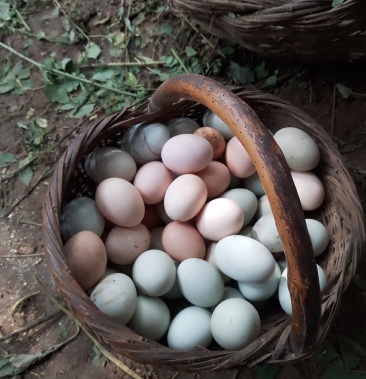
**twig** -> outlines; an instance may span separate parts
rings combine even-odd
[[[177,52],[172,48],[171,51],[174,56],[177,60],[181,66],[181,67],[186,73],[190,73],[189,72],[181,58],[179,56]]]
[[[66,307],[58,300],[56,298],[43,284],[35,275],[35,278],[38,283],[40,287],[41,292],[45,294],[53,303],[55,306],[61,310],[81,328],[98,348],[105,357],[111,361],[118,367],[123,370],[123,371],[134,379],[144,379],[133,371],[126,365],[114,356],[100,344],[98,340],[91,335],[85,328]]]
[[[17,301],[15,303],[11,308],[12,314],[16,311],[19,306],[26,300],[40,293],[37,291],[31,294],[28,294],[24,296]]]
[[[19,335],[30,330],[37,326],[61,315],[62,313],[60,310],[49,315],[45,316],[26,326],[20,328],[12,332],[7,335],[0,338],[0,342],[2,342]]]
[[[15,8],[15,10],[16,14],[20,21],[23,25],[28,31],[31,31],[31,29],[28,25],[19,11]]]
[[[22,224],[27,224],[29,225],[42,227],[43,226],[42,224],[27,220],[20,220],[19,222]]]
[[[165,65],[166,63],[167,62],[160,61],[142,62],[139,61],[135,62],[113,62],[109,63],[91,64],[84,65],[80,66],[80,69],[96,68],[105,67],[139,67],[156,66]]]
[[[39,256],[43,256],[46,254],[44,253],[35,253],[33,254],[24,254],[14,255],[0,256],[0,260],[2,258],[29,258]]]
[[[122,95],[126,95],[135,98],[139,95],[126,91],[121,90],[104,85],[98,83],[78,76],[73,74],[67,73],[63,71],[56,69],[50,68],[50,69],[46,67],[42,64],[24,55],[3,43],[0,41],[0,46],[28,62],[37,67],[42,71],[51,73],[81,82],[82,83],[92,85],[98,88],[105,89],[109,91],[117,93]]]

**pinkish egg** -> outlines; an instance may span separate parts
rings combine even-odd
[[[250,157],[245,149],[236,136],[234,137],[227,142],[225,158],[226,158],[226,163],[231,173],[235,176],[239,178],[245,178],[250,176],[256,172],[255,167]]]

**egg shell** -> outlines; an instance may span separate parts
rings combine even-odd
[[[255,167],[250,157],[244,147],[240,142],[237,137],[233,137],[233,138],[229,140],[226,147],[226,151],[225,156],[226,164],[232,174],[239,178],[245,178],[253,175],[256,171]]]
[[[188,258],[179,264],[177,271],[178,282],[183,295],[191,304],[203,307],[209,307],[218,303],[222,296],[224,291],[224,283],[217,269],[205,260],[194,258]]]
[[[256,221],[256,222],[253,226],[251,233],[251,237],[258,241],[268,248],[272,253],[276,253],[283,252],[283,248],[282,244],[273,214],[266,214]]]
[[[224,274],[218,267],[216,263],[214,251],[215,247],[217,243],[215,242],[213,242],[209,244],[206,249],[205,260],[215,267],[219,272],[222,278],[224,283],[228,283],[231,279],[231,278]]]
[[[122,139],[121,147],[125,150],[133,157],[137,164],[141,165],[153,161],[157,161],[160,159],[163,146],[170,139],[170,133],[168,128],[163,124],[159,122],[146,122],[148,123],[138,124],[128,129]]]
[[[198,258],[202,259],[205,257],[206,249],[205,243],[202,237],[195,227],[185,222],[180,222],[174,221],[165,226],[162,236],[162,243],[165,251],[175,262],[181,262],[188,258]]]
[[[258,201],[254,193],[246,189],[242,188],[234,188],[236,189],[231,189],[221,194],[219,198],[224,198],[233,200],[239,205],[242,210],[244,214],[244,226],[248,225],[253,218],[255,214],[257,209],[257,205]]]
[[[166,142],[162,150],[161,155],[162,160],[166,167],[172,171],[179,174],[187,174],[199,172],[204,169],[213,158],[213,150],[211,144],[204,138],[200,136],[192,134],[181,134],[170,139]]]
[[[243,179],[243,187],[251,191],[258,197],[265,195],[265,192],[262,184],[258,174],[256,171],[255,173],[248,177]]]
[[[214,306],[210,308],[210,311],[213,312],[217,306],[218,305],[222,302],[228,299],[234,298],[245,299],[243,295],[240,291],[235,288],[229,286],[225,286],[223,295],[219,302]]]
[[[211,199],[216,197],[223,193],[228,187],[230,183],[231,179],[230,171],[228,169],[224,164],[216,161],[211,161],[207,167],[196,174],[199,177],[204,181],[207,187],[207,198]]]
[[[186,221],[196,216],[206,202],[207,196],[207,187],[204,181],[196,175],[190,174],[186,174],[178,177],[172,182],[166,191],[164,199],[164,208],[169,218],[176,221]]]
[[[304,211],[309,211],[317,209],[321,205],[323,201],[325,196],[325,192],[324,187],[318,176],[317,176],[312,172],[291,171],[291,173],[297,192],[299,196],[302,207]]]
[[[153,250],[160,250],[164,251],[164,248],[162,242],[162,235],[164,230],[164,226],[160,227],[157,227],[150,230],[151,241],[150,245],[150,249]]]
[[[124,325],[131,319],[136,308],[137,300],[137,295],[136,288],[132,280],[127,275],[120,273],[117,273],[109,275],[98,283],[92,292],[90,298],[101,311],[120,323]]]
[[[173,318],[168,331],[167,338],[168,346],[171,348],[183,350],[193,350],[197,346],[208,347],[212,340],[212,336],[210,323],[211,319],[211,312],[203,308],[195,306],[190,306],[181,311]]]
[[[105,217],[118,226],[131,227],[135,226],[141,222],[144,216],[145,208],[143,200],[138,190],[129,182],[123,179],[117,178],[110,178],[101,182],[97,187],[95,197],[98,208]]]
[[[141,253],[149,249],[151,240],[151,237],[149,231],[146,226],[141,223],[137,225],[129,228],[116,226],[110,231],[106,239],[105,243],[108,259],[112,262],[121,265],[127,265],[133,263]]]
[[[178,281],[178,278],[177,275],[173,286],[167,293],[162,296],[163,299],[170,300],[175,300],[183,298],[183,295],[180,289]],[[179,264],[180,263],[175,262],[176,268],[177,269]]]
[[[157,204],[156,207],[157,212],[161,220],[164,224],[167,224],[173,221],[167,214],[165,209],[164,202],[164,201],[162,202]]]
[[[247,300],[251,302],[261,302],[267,300],[275,294],[278,288],[281,275],[281,269],[277,263],[273,272],[271,276],[265,280],[257,282],[238,282],[238,286],[240,291]]]
[[[313,219],[305,219],[306,223],[312,243],[314,254],[316,257],[323,253],[326,249],[329,243],[330,237],[326,227],[322,223],[317,220]]]
[[[221,271],[233,279],[242,282],[248,282],[261,281],[265,280],[271,276],[274,270],[276,263],[270,251],[263,245],[257,241],[251,238],[239,235],[233,235],[221,239],[217,244],[214,251],[216,262]]]
[[[237,203],[229,199],[217,198],[208,202],[202,209],[198,215],[196,221],[196,225],[199,232],[206,238],[212,241],[218,241],[227,236],[235,234],[243,227],[244,221],[244,213]]]
[[[313,169],[318,165],[320,158],[320,152],[318,146],[312,137],[307,133],[299,128],[291,127],[285,127],[276,132],[273,137],[282,151],[290,169],[300,171],[308,171]]]
[[[156,204],[163,201],[165,193],[167,189],[173,180],[173,175],[166,167],[162,162],[158,161],[153,161],[146,164],[139,168],[134,179],[133,183],[134,185],[140,193],[145,204]]]
[[[104,230],[105,225],[105,221],[104,217],[98,208],[95,200],[88,197],[79,197],[72,200],[65,205],[60,216],[60,224],[61,234],[64,240],[66,241],[78,232],[85,231],[89,231],[93,232],[99,236],[101,236]]]
[[[124,179],[131,182],[136,174],[137,168],[135,161],[130,154],[116,147],[104,147],[94,151],[87,156],[85,163],[85,169],[89,177],[97,183],[99,183],[107,178],[114,177]]]
[[[168,130],[169,128],[170,136],[171,138],[177,135],[184,134],[193,134],[200,126],[197,122],[191,118],[185,117],[180,117],[182,118],[177,118],[170,120],[167,124]]]
[[[216,114],[209,110],[205,110],[207,111],[204,113],[202,121],[204,126],[213,128],[219,131],[223,136],[225,140],[230,140],[234,135],[234,134],[231,129],[227,126],[225,122],[220,119]]]
[[[292,316],[292,309],[291,298],[290,293],[288,287],[288,282],[287,278],[288,272],[288,268],[285,268],[281,275],[278,291],[278,296],[280,304],[285,313]],[[316,265],[318,274],[320,290],[322,293],[327,284],[327,278],[325,273],[323,269],[318,265]]]
[[[128,327],[141,336],[157,341],[163,337],[169,328],[171,318],[169,309],[163,300],[159,298],[140,295],[137,298],[137,303],[135,311],[131,319],[127,325]]]
[[[256,213],[254,217],[255,219],[259,219],[265,215],[270,214],[274,215],[273,214],[270,205],[269,200],[267,195],[264,195],[258,199],[257,208],[257,209]]]
[[[82,231],[72,236],[63,247],[63,251],[68,262],[69,267],[72,274],[82,289],[87,290],[94,286],[102,277],[106,269],[107,263],[107,256],[105,247],[99,236],[92,232],[88,231]]]
[[[202,136],[204,138],[210,143],[213,149],[213,159],[217,159],[219,158],[224,154],[226,145],[225,139],[219,131],[213,128],[209,127],[202,127],[198,129],[193,133],[196,135]]]
[[[259,336],[261,325],[260,318],[258,313],[254,306],[244,299],[236,298],[231,298],[220,303],[213,312],[211,319],[211,329],[213,337],[220,346],[227,350],[238,350],[243,348],[251,343]]]
[[[149,230],[160,226],[163,226],[164,223],[160,217],[160,216],[157,209],[157,205],[155,204],[145,204],[145,212],[144,217],[141,223],[145,225]]]
[[[174,262],[170,256],[163,251],[152,249],[142,253],[135,261],[133,265],[132,276],[137,289],[146,295],[156,297],[164,295],[173,287],[176,277],[176,268]]]

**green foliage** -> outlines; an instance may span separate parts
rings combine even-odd
[[[10,94],[19,95],[23,94],[32,86],[32,82],[30,79],[31,72],[29,67],[23,67],[23,63],[19,60],[12,68],[12,61],[8,58],[4,63],[1,70],[0,75],[0,94]]]

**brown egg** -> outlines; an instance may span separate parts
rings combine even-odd
[[[107,256],[105,247],[100,237],[95,233],[88,231],[81,231],[70,238],[64,246],[63,251],[68,262],[71,273],[81,287],[85,291],[91,288],[98,283],[104,274],[107,266]]]
[[[211,145],[213,149],[214,153],[213,155],[213,159],[217,159],[221,157],[223,154],[225,150],[225,146],[226,146],[225,140],[221,133],[217,130],[210,127],[202,127],[198,129],[192,134],[194,134],[199,135],[206,139]]]

